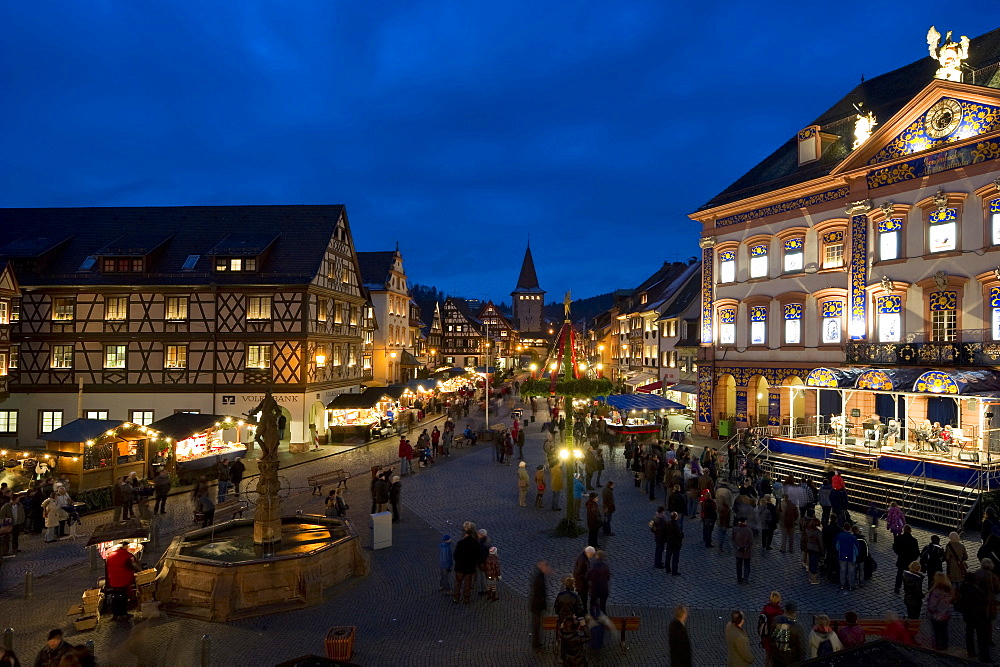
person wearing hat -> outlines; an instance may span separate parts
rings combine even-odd
[[[518,469],[518,479],[517,483],[518,489],[518,502],[519,506],[524,507],[526,506],[526,495],[530,481],[528,473],[526,469],[526,462],[520,461]]]
[[[737,523],[732,532],[732,540],[734,548],[736,560],[737,580],[739,584],[749,583],[750,559],[752,554],[753,540],[753,534],[751,529],[747,525],[747,521],[745,517],[739,517]]]
[[[441,592],[452,593],[451,573],[454,564],[454,560],[450,534],[443,534],[439,548],[440,587]]]
[[[64,641],[62,629],[55,628],[49,632],[46,644],[41,650],[36,658],[35,663],[36,667],[57,667],[60,663],[64,655],[74,648],[74,646]]]
[[[487,591],[486,596],[489,601],[498,601],[497,587],[497,583],[501,575],[500,564],[497,547],[491,545],[485,564],[485,570],[487,581]]]

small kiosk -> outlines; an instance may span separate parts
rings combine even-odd
[[[193,413],[175,413],[153,423],[148,427],[158,432],[154,456],[153,467],[158,468],[165,466],[173,472],[190,472],[215,468],[222,458],[232,459],[246,455],[248,447],[242,442],[252,434],[254,427],[247,419],[224,415]]]
[[[69,483],[68,489],[71,493],[112,486],[115,481],[133,472],[141,479],[148,477],[151,444],[157,434],[153,428],[116,420],[78,419],[40,437],[46,442],[46,450],[53,458],[53,470],[58,477],[65,478]]]
[[[404,394],[406,387],[372,387],[359,394],[342,394],[334,398],[327,406],[327,416],[331,442],[343,442],[346,438],[359,437],[369,440],[391,433],[391,429],[404,410],[400,405],[400,401]]]

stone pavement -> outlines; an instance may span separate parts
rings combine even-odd
[[[366,665],[555,664],[552,648],[537,654],[529,648],[527,594],[534,562],[545,557],[560,575],[568,573],[586,538],[573,540],[551,536],[561,513],[517,505],[516,466],[494,464],[490,442],[472,448],[453,451],[455,455],[404,479],[403,522],[395,526],[393,547],[370,553],[371,576],[346,584],[327,603],[303,610],[221,625],[174,618],[119,624],[104,620],[96,631],[76,634],[63,614],[97,575],[89,571],[81,551],[56,574],[38,579],[32,601],[19,600],[16,586],[0,594],[0,626],[16,627],[15,647],[23,661],[32,658],[50,627],[68,627],[67,639],[75,644],[94,639],[100,665],[196,665],[201,635],[211,634],[213,665],[271,665],[299,655],[323,652],[323,638],[330,625],[357,625],[356,663]],[[742,608],[752,625],[771,588],[799,602],[804,621],[820,611],[838,617],[851,608],[863,617],[880,616],[887,610],[902,611],[902,599],[892,593],[893,563],[888,532],[873,546],[879,569],[869,587],[845,594],[831,584],[810,587],[795,555],[754,553],[750,586],[736,587],[733,556],[704,549],[698,524],[688,525],[680,563],[682,577],[671,577],[652,567],[653,543],[647,524],[655,508],[631,483],[618,447],[604,479],[616,480],[615,537],[602,538],[612,572],[610,614],[637,613],[643,628],[630,639],[631,650],[623,655],[612,642],[592,660],[596,664],[646,665],[667,663],[666,635],[674,604],[683,603],[693,608],[689,623],[696,665],[725,665],[724,627],[730,609]],[[475,600],[472,605],[452,605],[449,596],[438,593],[437,544],[443,531],[456,535],[465,519],[487,529],[499,551],[503,572],[500,603]],[[309,495],[304,477],[335,466],[361,473],[374,463],[386,463],[394,457],[396,440],[389,440],[282,471],[291,489],[284,511],[321,512],[321,498]],[[350,516],[367,546],[369,497],[367,480],[349,484]],[[530,473],[542,460],[540,423],[528,424],[525,452]],[[191,514],[186,502],[173,502],[171,529],[183,529]],[[960,643],[962,623],[952,622],[953,643]],[[558,588],[558,575],[549,579],[550,601]],[[927,532],[916,530],[921,546],[929,540]],[[152,562],[160,550],[151,550],[147,561]],[[62,542],[53,549],[72,549]]]

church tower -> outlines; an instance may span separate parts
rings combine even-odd
[[[511,293],[512,299],[513,319],[520,332],[541,332],[544,326],[543,315],[543,308],[545,292],[539,285],[529,244],[524,256],[524,258],[515,290]]]

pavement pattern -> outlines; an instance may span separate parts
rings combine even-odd
[[[44,546],[39,538],[27,539],[20,557],[4,561],[0,599],[0,626],[15,628],[14,647],[23,662],[31,661],[51,627],[62,627],[71,644],[93,640],[99,665],[200,665],[202,635],[210,635],[211,665],[271,665],[309,653],[323,655],[323,639],[330,626],[351,625],[358,627],[353,662],[364,665],[556,665],[555,643],[547,636],[544,651],[531,650],[527,596],[535,562],[544,558],[556,570],[548,585],[550,602],[587,539],[556,538],[552,531],[564,513],[551,511],[548,491],[543,508],[517,506],[517,466],[494,463],[491,443],[480,443],[404,478],[402,522],[394,525],[393,547],[369,552],[371,575],[344,583],[323,605],[221,625],[171,617],[118,623],[105,619],[95,631],[76,633],[64,612],[100,574],[89,569],[82,539]],[[773,588],[799,604],[804,623],[816,612],[839,618],[850,609],[867,618],[903,611],[902,598],[892,593],[895,561],[887,531],[872,548],[879,567],[868,587],[845,593],[832,584],[809,585],[798,554],[780,554],[776,535],[774,550],[762,555],[758,546],[751,563],[751,585],[736,586],[734,556],[703,547],[699,522],[687,522],[678,578],[652,568],[654,544],[647,524],[657,506],[635,488],[617,447],[603,478],[616,481],[615,536],[601,539],[612,573],[609,615],[640,615],[641,630],[628,636],[629,650],[623,653],[612,638],[590,658],[595,665],[668,664],[667,630],[675,604],[685,604],[692,608],[688,623],[696,665],[723,665],[726,661],[724,626],[732,609],[743,609],[752,635],[758,613]],[[457,536],[465,519],[487,529],[499,553],[503,573],[498,603],[479,598],[470,605],[455,605],[438,590],[437,546],[442,532]],[[349,514],[367,548],[370,543],[368,468],[394,461],[397,443],[394,438],[281,470],[288,489],[282,510],[322,513],[322,499],[309,493],[306,476],[342,467],[361,476],[348,484]],[[185,496],[169,502],[159,547],[147,549],[146,562],[154,563],[172,534],[192,527],[190,506]],[[542,460],[543,433],[538,423],[528,423],[524,450],[530,474]],[[28,567],[35,572],[34,597],[24,600],[22,578]],[[951,623],[952,646],[964,646],[962,622]],[[914,530],[921,546],[930,540],[928,531]],[[929,645],[929,624],[925,621],[920,640]],[[482,422],[481,412],[457,423]],[[750,637],[760,663],[764,655]],[[108,520],[106,516],[87,519],[95,524]],[[969,542],[966,546],[973,555],[979,545]]]

